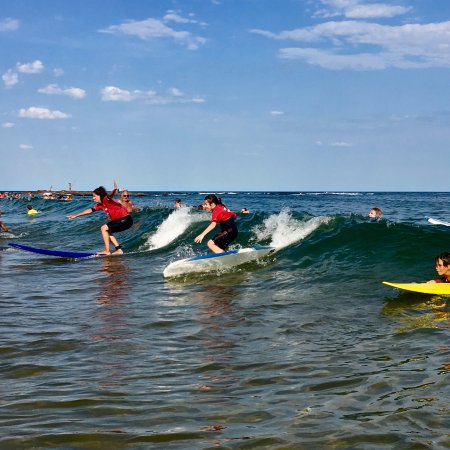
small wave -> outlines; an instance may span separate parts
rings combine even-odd
[[[173,211],[158,227],[155,233],[154,233],[149,236],[145,245],[150,250],[155,250],[167,246],[185,232],[191,224],[199,222],[205,221],[205,214],[192,214],[190,208],[186,207],[181,208]]]
[[[302,240],[309,235],[321,225],[330,221],[329,217],[315,217],[305,221],[301,221],[292,217],[290,209],[284,209],[278,214],[272,215],[266,219],[263,223],[255,228],[254,231],[259,241],[271,239],[270,245],[278,249],[286,247],[294,243]]]

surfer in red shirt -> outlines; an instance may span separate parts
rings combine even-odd
[[[133,224],[133,220],[126,207],[113,199],[113,197],[118,188],[115,180],[114,183],[114,189],[109,196],[103,186],[99,187],[93,191],[93,199],[96,204],[91,208],[85,210],[77,214],[67,216],[70,219],[74,219],[80,216],[91,214],[93,212],[103,210],[111,220],[101,226],[101,233],[105,246],[105,250],[97,253],[99,255],[108,255],[113,254],[118,255],[123,254],[123,250],[115,237],[112,233],[123,231],[130,228]],[[115,249],[111,254],[110,247],[110,242],[114,245]]]
[[[203,209],[207,210],[212,212],[212,220],[209,226],[199,235],[193,240],[197,243],[201,243],[204,237],[219,224],[221,228],[221,232],[218,233],[211,239],[207,243],[208,248],[215,253],[221,253],[225,251],[229,245],[238,236],[238,231],[235,222],[237,214],[229,210],[216,195],[210,194],[205,197],[203,205]]]

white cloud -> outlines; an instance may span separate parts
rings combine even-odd
[[[5,128],[12,128],[16,125],[14,123],[10,122],[4,122],[3,124],[2,122],[2,127]]]
[[[7,72],[2,75],[2,79],[4,83],[7,88],[11,88],[12,87],[18,83],[18,74],[10,69]]]
[[[36,119],[51,119],[49,120],[58,119],[66,119],[70,117],[70,115],[66,113],[62,112],[58,110],[50,110],[46,108],[38,107],[30,107],[27,109],[21,108],[19,111],[19,117],[25,118]]]
[[[353,147],[354,144],[350,142],[342,141],[337,141],[326,143],[320,140],[319,140],[315,142],[315,145],[319,146],[338,147],[343,147],[341,148],[349,147]]]
[[[14,31],[18,29],[19,27],[19,22],[17,19],[7,18],[6,19],[0,20],[0,32]]]
[[[411,10],[411,8],[402,6],[383,3],[369,3],[359,0],[321,0],[321,3],[329,8],[319,10],[314,16],[324,18],[333,17],[341,15],[347,18],[356,19],[383,18],[391,18],[396,16],[405,14]]]
[[[272,110],[270,113],[270,115],[275,116],[279,116],[284,115],[284,112],[276,110]]]
[[[20,146],[19,146],[21,150],[32,150],[34,147],[32,145],[24,144],[20,144]]]
[[[343,141],[335,141],[337,142],[332,142],[330,145],[334,147],[352,147],[353,145],[352,143]]]
[[[172,88],[168,90],[169,94],[175,97],[182,97],[184,94],[179,89],[175,88]]]
[[[59,77],[63,75],[64,75],[64,70],[60,68],[56,68],[54,69],[53,70],[53,74],[55,77]]]
[[[167,95],[158,95],[155,91],[151,90],[146,91],[136,90],[132,91],[113,86],[105,86],[100,92],[102,101],[117,102],[122,102],[143,101],[143,102],[155,105],[163,105],[177,103],[204,103],[203,99],[198,97],[192,98],[186,98],[182,91],[176,88],[170,88]]]
[[[169,10],[163,20],[153,18],[149,18],[141,21],[128,21],[118,25],[112,25],[104,29],[97,30],[100,32],[114,34],[123,34],[137,37],[143,40],[164,39],[172,39],[184,45],[190,50],[196,50],[207,41],[206,39],[195,35],[188,31],[178,31],[168,26],[165,22],[171,21],[178,24],[199,23],[190,19],[185,19],[178,14]]]
[[[43,64],[40,60],[36,60],[36,61],[30,63],[24,64],[17,63],[17,68],[20,73],[31,74],[37,74],[41,73],[44,69],[44,65]]]
[[[146,92],[138,90],[131,91],[123,89],[113,86],[105,86],[101,91],[101,97],[103,101],[128,102],[141,99],[141,100],[146,99],[154,98],[157,94],[152,90]]]
[[[392,67],[406,69],[413,68],[450,67],[450,21],[438,23],[420,24],[408,24],[396,26],[357,21],[330,21],[310,27],[273,33],[269,31],[259,30],[251,30],[253,32],[275,40],[290,40],[317,44],[321,48],[303,47],[288,47],[280,50],[279,57],[287,59],[299,59],[313,65],[317,65],[329,69],[347,69],[371,70]],[[359,52],[359,48],[364,48],[364,52]]]
[[[86,97],[86,91],[80,88],[72,87],[64,89],[59,87],[57,84],[51,84],[43,88],[40,88],[37,92],[50,95],[63,95],[71,97],[77,99],[81,99]]]

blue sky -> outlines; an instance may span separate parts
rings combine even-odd
[[[91,190],[101,184],[111,189],[114,177],[120,186],[133,190],[199,190],[203,191],[270,190],[318,191],[449,190],[447,161],[450,143],[450,2],[446,0],[185,0],[181,1],[93,0],[7,0],[0,0],[0,152],[0,190],[65,189],[70,181],[75,189]]]

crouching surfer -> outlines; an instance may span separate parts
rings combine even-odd
[[[91,208],[87,209],[77,214],[66,216],[70,219],[74,219],[78,217],[90,214],[96,211],[103,210],[107,214],[110,219],[110,221],[101,226],[101,232],[105,247],[105,251],[97,252],[98,255],[111,255],[109,254],[119,255],[123,254],[123,250],[114,235],[114,233],[123,231],[129,229],[133,224],[133,220],[126,207],[112,199],[117,190],[117,184],[114,180],[114,190],[108,195],[104,187],[102,185],[93,191],[93,200],[96,204]],[[111,254],[110,247],[110,243],[114,244],[115,249]]]
[[[204,237],[219,224],[221,228],[221,232],[218,233],[211,239],[207,243],[208,248],[215,253],[220,253],[224,252],[232,241],[236,239],[238,232],[235,222],[237,214],[229,210],[216,195],[210,194],[205,197],[203,205],[203,209],[207,210],[212,212],[212,217],[210,225],[199,235],[193,240],[197,243],[201,243]]]

